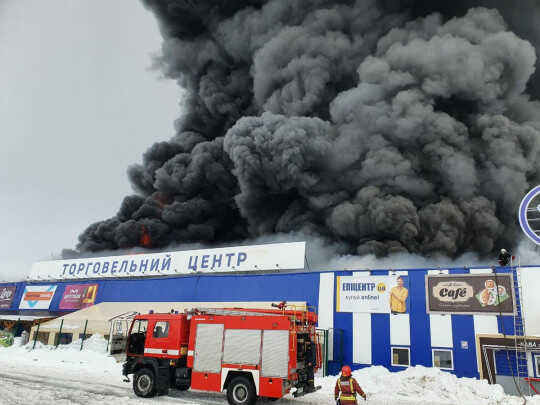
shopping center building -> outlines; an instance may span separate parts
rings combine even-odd
[[[200,307],[265,307],[284,301],[297,307],[306,307],[318,312],[318,326],[327,338],[328,371],[335,374],[344,363],[356,368],[379,364],[393,371],[416,365],[441,368],[459,376],[482,378],[502,384],[511,392],[510,376],[540,378],[540,267],[528,266],[401,269],[337,269],[333,271],[316,271],[304,268],[305,246],[304,242],[239,247],[41,262],[35,264],[28,281],[0,284],[0,319],[32,326],[31,338],[46,344],[62,344],[97,333],[110,337],[124,336],[132,315],[151,310],[165,312]]]

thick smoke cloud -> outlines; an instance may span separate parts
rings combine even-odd
[[[383,255],[402,252],[455,257],[469,251],[485,255],[502,245],[513,246],[517,239],[516,211],[523,194],[539,181],[540,121],[539,85],[535,77],[536,48],[540,50],[540,31],[529,20],[540,12],[533,4],[530,10],[507,6],[503,1],[458,1],[439,6],[436,2],[416,1],[403,2],[358,0],[178,1],[145,0],[145,5],[156,14],[165,41],[157,65],[188,92],[183,113],[176,123],[177,133],[170,141],[156,143],[144,154],[142,164],[131,167],[128,173],[137,195],[126,197],[115,217],[92,225],[79,237],[79,251],[95,251],[134,247],[161,248],[176,243],[224,243],[276,233],[301,232],[345,245],[350,253]],[[523,26],[512,31],[522,18]]]

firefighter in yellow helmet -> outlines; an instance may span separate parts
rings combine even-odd
[[[360,395],[365,401],[367,397],[363,391],[356,380],[352,377],[351,372],[351,368],[346,365],[342,367],[342,372],[340,378],[337,380],[335,388],[335,400],[339,402],[340,405],[357,405],[356,395]]]

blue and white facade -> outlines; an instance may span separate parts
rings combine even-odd
[[[318,310],[320,328],[329,330],[331,353],[329,367],[329,372],[337,372],[342,364],[350,364],[353,369],[374,365],[381,365],[393,371],[403,370],[404,366],[396,365],[392,356],[393,348],[401,348],[408,352],[410,365],[434,366],[434,350],[444,351],[451,356],[452,364],[448,371],[458,376],[479,377],[476,335],[514,334],[514,321],[512,316],[485,315],[434,315],[426,312],[425,274],[445,272],[452,274],[463,274],[492,272],[492,268],[450,268],[445,270],[429,269],[306,272],[302,271],[289,273],[205,274],[154,276],[137,278],[77,279],[76,284],[99,284],[95,304],[103,302],[200,302],[297,301],[304,302]],[[408,314],[336,312],[336,277],[358,275],[385,276],[399,274],[408,276],[410,309]],[[60,309],[60,302],[66,287],[76,280],[50,281],[43,282],[3,283],[0,287],[11,286],[16,287],[14,298],[9,308],[1,309],[0,315],[60,315],[67,312]],[[535,309],[540,307],[540,267],[525,266],[521,268],[523,283],[522,305],[526,322],[525,326],[526,334],[540,336],[540,317]],[[55,285],[54,294],[48,310],[25,310],[19,308],[25,286],[35,286]],[[540,347],[537,352],[532,350],[532,359],[540,358]],[[495,268],[500,273],[510,272],[510,268]]]

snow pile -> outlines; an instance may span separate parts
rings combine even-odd
[[[375,366],[352,372],[354,376],[368,396],[367,404],[434,405],[479,405],[516,405],[524,403],[521,398],[506,395],[500,385],[490,385],[484,380],[478,380],[470,378],[458,378],[454,375],[437,369],[418,366],[409,368],[401,372],[393,373],[380,366]],[[317,384],[322,386],[321,390],[316,393],[303,397],[300,401],[311,404],[332,402],[334,389],[337,377],[333,376],[317,379]],[[540,395],[528,399],[527,405],[540,405]]]
[[[121,365],[112,357],[107,355],[107,341],[101,335],[94,335],[84,341],[83,350],[81,350],[81,341],[77,340],[67,345],[59,345],[57,349],[53,346],[44,345],[37,340],[35,346],[33,350],[34,342],[30,341],[27,345],[23,346],[14,345],[9,347],[0,349],[0,369],[18,372],[28,372],[33,374],[57,376],[68,374],[73,378],[81,378],[85,379],[90,376],[94,379],[98,376],[104,381],[114,380],[121,384]]]
[[[80,350],[82,343],[83,350],[90,351],[98,353],[106,354],[107,352],[108,341],[101,335],[96,334],[83,341],[79,339],[69,344],[65,345],[59,345],[57,349],[66,350]]]
[[[58,351],[56,350],[72,352],[71,351],[81,352],[87,352],[87,351],[104,354],[107,354],[108,341],[101,335],[96,334],[86,339],[82,343],[82,339],[75,340],[69,344],[61,344],[56,347],[51,345],[45,345],[39,341],[30,341],[22,348],[27,351],[38,351],[42,350],[49,351]],[[14,344],[11,348],[11,350],[18,348],[20,349],[21,344]]]

